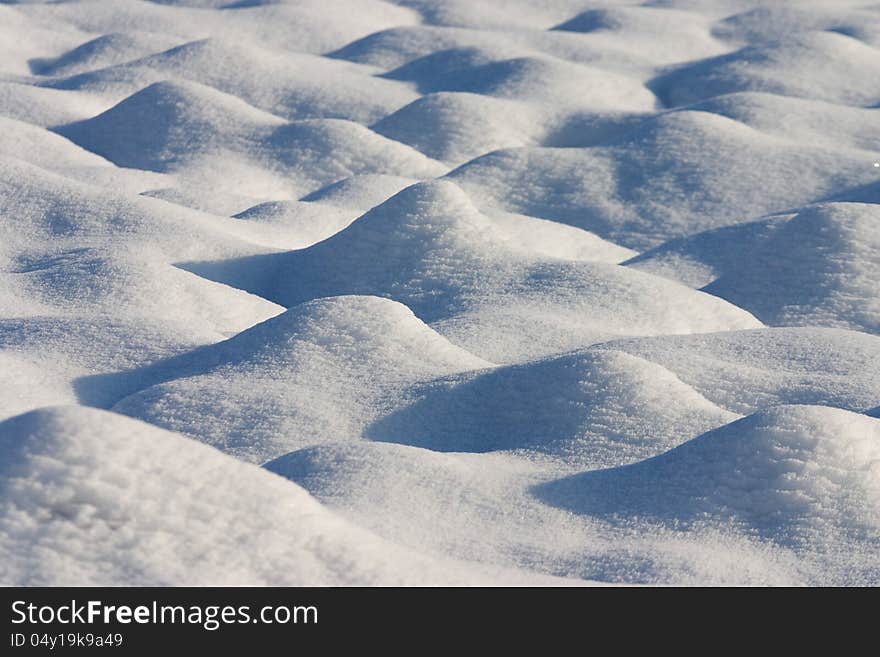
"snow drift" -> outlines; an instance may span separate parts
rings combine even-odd
[[[478,584],[563,583],[825,585],[880,583],[878,512],[880,385],[880,8],[862,0],[765,1],[485,0],[176,0],[0,2],[0,584]]]

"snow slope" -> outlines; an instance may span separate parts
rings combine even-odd
[[[758,413],[697,438],[661,456],[624,467],[585,473],[540,486],[539,495],[548,501],[588,515],[655,519],[660,522],[734,525],[779,544],[794,545],[821,560],[829,559],[835,571],[841,567],[834,554],[843,546],[853,550],[846,572],[837,573],[853,583],[867,583],[877,575],[875,556],[880,546],[880,488],[878,484],[880,421],[846,411],[819,406],[781,406]]]
[[[190,271],[246,290],[289,307],[314,298],[352,294],[385,296],[405,304],[444,335],[481,357],[504,362],[562,351],[612,335],[695,332],[761,326],[751,315],[711,297],[611,264],[621,256],[619,248],[587,235],[578,236],[592,247],[577,260],[546,256],[553,243],[534,249],[518,235],[510,236],[508,221],[498,222],[479,212],[459,188],[446,180],[409,186],[328,239],[303,250],[233,261],[188,264]],[[536,239],[567,241],[572,238],[546,223],[528,227]]]
[[[876,282],[880,276],[880,209],[876,204],[830,203],[803,208],[794,216],[778,217],[692,236],[682,241],[663,245],[629,262],[634,268],[663,275],[666,262],[676,261],[669,270],[693,271],[684,281],[747,309],[768,324],[830,326],[855,329],[874,334],[880,332],[880,302]]]
[[[406,306],[389,300],[363,296],[342,296],[305,303],[230,339],[167,363],[159,363],[152,372],[138,373],[137,380],[174,378],[119,401],[113,409],[177,431],[183,431],[244,460],[262,463],[302,446],[354,438],[364,424],[383,412],[382,398],[405,384],[457,372],[486,367],[491,364],[450,343],[421,322]]]
[[[441,451],[480,452],[504,450],[531,451],[554,456],[569,465],[611,466],[657,454],[707,430],[738,417],[716,406],[663,367],[620,351],[594,350],[525,364],[505,367],[433,382],[419,390],[414,402],[372,424],[367,434],[375,440],[402,442]]]
[[[0,584],[555,584],[564,583],[880,585],[880,488],[880,5],[863,0],[266,0],[40,0],[0,4]]]
[[[491,583],[552,583],[551,578],[529,577],[491,568],[470,567],[447,560],[433,560],[393,545],[346,522],[323,507],[300,488],[258,468],[237,461],[187,439],[107,412],[74,407],[50,407],[0,423],[0,486],[4,492],[0,508],[0,541],[4,555],[0,576],[6,584],[77,584],[108,585],[226,584],[323,585]]]

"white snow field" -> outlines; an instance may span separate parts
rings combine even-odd
[[[880,585],[880,5],[874,0],[80,0],[43,3],[0,0],[0,585]]]

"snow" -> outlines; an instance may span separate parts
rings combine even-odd
[[[445,559],[432,559],[394,545],[337,517],[301,489],[264,470],[238,461],[178,435],[99,410],[76,407],[49,407],[0,423],[0,483],[4,492],[0,509],[0,542],[4,555],[0,575],[6,584],[168,585],[266,584],[281,585],[498,584],[559,583],[548,577],[530,576],[491,567],[470,566]]]
[[[877,357],[880,337],[852,331],[814,328],[772,328],[763,330],[737,331],[689,336],[659,336],[607,342],[595,348],[620,350],[652,361],[669,369],[712,401],[735,412],[748,413],[777,404],[813,404],[833,406],[858,411],[868,407],[880,392],[880,362]]]
[[[408,383],[492,365],[447,341],[424,324],[405,306],[389,300],[365,296],[340,296],[301,304],[279,316],[191,356],[156,365],[151,372],[139,372],[135,376],[138,382],[173,377],[170,381],[153,386],[117,402],[113,410],[191,435],[245,460],[262,463],[301,447],[328,441],[351,439],[390,402],[383,400]],[[130,386],[123,377],[119,390]]]
[[[880,7],[860,0],[481,0],[171,0],[71,0],[0,5],[0,584],[286,585],[633,584],[880,585],[880,395]]]
[[[780,406],[758,413],[701,436],[658,457],[625,467],[589,472],[543,485],[537,494],[549,502],[592,516],[612,515],[616,521],[628,517],[680,524],[732,524],[779,544],[798,546],[810,559],[831,560],[834,571],[846,563],[847,570],[836,575],[851,583],[865,583],[877,576],[875,556],[880,545],[880,488],[878,484],[880,421],[852,412],[819,406]],[[853,554],[839,561],[835,552],[843,547]]]
[[[428,177],[444,173],[446,168],[405,145],[383,138],[357,123],[335,119],[311,119],[291,123],[250,106],[237,98],[198,84],[166,81],[150,85],[93,119],[57,128],[58,133],[121,166],[163,172],[179,172],[178,179],[200,186],[219,187],[225,180],[236,179],[241,182],[240,191],[254,196],[284,193],[290,198],[298,198],[331,183],[356,174],[370,172]]]
[[[487,360],[508,362],[563,351],[612,335],[642,334],[649,323],[652,331],[681,333],[761,326],[751,315],[709,296],[608,263],[620,259],[620,248],[594,237],[585,262],[545,256],[552,243],[537,250],[506,234],[510,222],[496,222],[480,212],[453,182],[443,180],[410,186],[328,239],[306,249],[239,260],[188,264],[188,270],[264,297],[288,307],[316,298],[354,294],[384,296],[403,303],[447,337]],[[553,224],[535,222],[531,228],[537,238]],[[558,232],[547,240],[570,241],[568,236]]]
[[[732,230],[711,231],[692,236],[679,243],[663,245],[633,260],[631,264],[638,269],[662,274],[665,261],[674,260],[681,269],[697,268],[703,275],[690,279],[691,284],[749,310],[764,322],[773,325],[805,325],[850,328],[875,334],[880,332],[880,303],[876,283],[880,274],[880,211],[875,204],[834,203],[804,207],[795,216],[779,217],[737,226]]]
[[[874,48],[856,38],[834,31],[805,31],[791,35],[781,35],[768,43],[756,43],[731,53],[678,68],[651,81],[651,86],[667,106],[688,104],[713,96],[740,91],[761,91],[787,96],[804,97],[847,105],[870,106],[880,102],[880,63],[872,55]]]
[[[824,146],[807,141],[775,138],[724,116],[697,110],[681,110],[647,118],[635,128],[600,145],[582,148],[521,148],[496,151],[470,161],[449,174],[466,192],[485,203],[574,225],[631,248],[644,249],[672,239],[821,200],[840,190],[877,180],[870,162],[873,155],[841,146]],[[761,194],[752,193],[760,185]]]
[[[458,452],[481,452],[503,450],[529,451],[552,455],[567,465],[610,466],[658,454],[688,438],[738,418],[735,414],[716,406],[663,367],[620,351],[596,350],[430,382],[415,391],[415,402],[373,424],[367,432],[371,439],[413,444],[434,450]]]
[[[364,442],[328,445],[300,450],[267,464],[267,468],[293,480],[352,520],[423,553],[452,554],[468,560],[531,568],[572,577],[631,583],[755,583],[794,584],[808,582],[817,573],[800,565],[793,550],[746,536],[712,528],[681,533],[658,524],[616,525],[543,502],[536,494],[540,486],[564,474],[538,468],[526,461],[465,453],[443,454],[417,448]]]

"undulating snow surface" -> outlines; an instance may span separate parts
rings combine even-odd
[[[868,0],[162,0],[74,0],[58,3],[0,2],[0,584],[141,584],[737,584],[880,584],[880,6]]]

